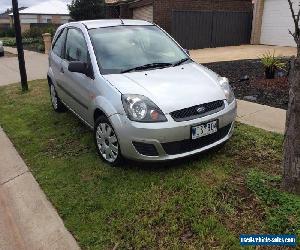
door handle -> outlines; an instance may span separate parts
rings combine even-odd
[[[64,73],[64,71],[63,67],[61,67],[60,72],[63,73]]]

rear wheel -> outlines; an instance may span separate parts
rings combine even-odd
[[[64,105],[60,99],[57,95],[57,93],[55,89],[55,87],[51,82],[49,86],[50,87],[50,91],[51,103],[54,110],[59,113],[65,112],[67,110],[65,105]]]
[[[108,119],[104,116],[102,115],[97,119],[95,123],[94,134],[94,138],[96,146],[98,153],[103,160],[107,163],[114,166],[119,164],[122,162],[123,158],[122,158],[119,144],[117,136],[111,124]]]
[[[4,55],[4,51],[2,52],[0,52],[0,57],[3,57]]]

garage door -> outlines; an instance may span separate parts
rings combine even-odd
[[[153,5],[148,5],[146,6],[145,6],[133,9],[133,19],[139,19],[148,21],[152,22],[153,20]]]
[[[293,39],[288,30],[293,30],[293,22],[291,14],[287,0],[265,0],[264,8],[264,12],[262,22],[261,38],[260,43],[269,45],[292,46],[297,46]],[[298,7],[299,0],[293,0],[295,7]]]
[[[211,47],[233,46],[234,45],[249,44],[250,42],[252,22],[252,12],[208,11],[173,11],[172,16],[172,35],[180,44],[182,46],[187,49],[197,49]]]

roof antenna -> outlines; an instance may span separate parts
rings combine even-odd
[[[122,19],[120,19],[122,25],[124,25],[124,23]]]

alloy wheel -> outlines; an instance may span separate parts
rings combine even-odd
[[[106,123],[99,123],[99,124],[96,131],[96,140],[100,153],[105,160],[111,163],[114,163],[118,157],[119,151],[119,147],[117,138],[115,133],[113,129],[110,124]]]

